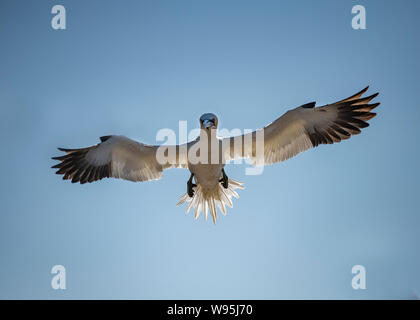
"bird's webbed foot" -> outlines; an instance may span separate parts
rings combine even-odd
[[[194,187],[198,186],[192,182],[192,180],[194,176],[194,174],[191,174],[190,178],[187,182],[187,192],[189,197],[193,197],[194,193],[193,187]]]
[[[228,188],[228,178],[223,168],[222,171],[222,179],[219,180],[219,182],[221,182],[223,187],[226,189]]]

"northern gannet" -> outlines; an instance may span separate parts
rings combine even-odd
[[[193,141],[179,145],[149,145],[134,141],[124,136],[111,135],[100,137],[101,142],[93,146],[77,149],[57,148],[66,155],[51,158],[61,162],[51,167],[59,170],[55,173],[64,175],[62,179],[83,184],[111,177],[134,181],[144,181],[161,179],[164,168],[188,168],[191,174],[187,184],[187,191],[177,205],[187,202],[186,213],[194,206],[196,220],[202,210],[206,220],[209,210],[215,224],[217,217],[217,206],[222,213],[226,215],[226,205],[232,207],[232,197],[239,198],[235,189],[243,189],[243,183],[227,177],[224,169],[225,163],[240,158],[249,158],[254,165],[272,164],[289,159],[301,152],[321,144],[329,144],[350,138],[351,135],[359,134],[361,129],[370,125],[366,122],[377,114],[371,111],[381,103],[368,104],[378,93],[363,98],[362,95],[368,90],[368,86],[350,97],[332,104],[316,107],[314,101],[290,110],[270,124],[256,131],[233,137],[219,138],[216,134],[219,119],[212,113],[203,114],[200,118],[200,135]]]

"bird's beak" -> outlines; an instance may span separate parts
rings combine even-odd
[[[211,120],[207,120],[207,119],[203,121],[203,124],[204,128],[208,129],[209,128],[214,127],[214,122]]]

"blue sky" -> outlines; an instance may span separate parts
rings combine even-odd
[[[89,298],[162,299],[320,299],[415,298],[420,295],[419,216],[418,124],[420,120],[418,95],[419,89],[419,1],[102,1],[9,1],[0,1],[0,90],[2,169],[0,188],[0,298],[85,299]],[[178,120],[187,120],[190,129],[196,127],[201,113],[212,112],[218,115],[223,128],[258,128],[275,119],[289,109],[314,100],[321,104],[330,103],[348,96],[370,84],[372,93],[380,91],[378,115],[362,134],[340,144],[323,146],[307,151],[286,162],[266,167],[262,176],[246,176],[244,166],[229,166],[226,171],[229,176],[246,184],[232,210],[215,225],[210,221],[196,220],[174,204],[185,191],[189,172],[184,170],[165,171],[163,180],[144,183],[134,183],[112,179],[93,184],[77,185],[62,181],[50,167],[57,147],[80,147],[96,144],[100,135],[121,134],[153,145],[158,129],[166,128],[178,129]],[[58,264],[65,265],[67,273],[67,290],[51,289],[51,267]],[[51,9],[54,4],[63,4],[67,12],[67,30],[53,30]],[[365,5],[367,13],[367,30],[353,30],[351,8],[356,4]],[[359,264],[366,267],[366,290],[353,290],[351,268]]]

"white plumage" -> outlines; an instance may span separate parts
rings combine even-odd
[[[377,114],[370,112],[380,103],[368,104],[378,93],[362,98],[367,88],[346,99],[325,106],[315,107],[315,102],[309,103],[289,111],[266,127],[244,135],[220,139],[216,135],[218,120],[214,114],[203,114],[200,119],[201,132],[199,137],[195,140],[183,145],[162,146],[148,145],[134,141],[126,137],[113,135],[101,137],[101,143],[90,147],[78,149],[58,149],[66,154],[52,159],[61,161],[53,167],[59,169],[56,174],[63,174],[63,179],[83,183],[96,181],[106,177],[118,178],[133,181],[144,181],[160,179],[164,169],[175,167],[189,169],[191,173],[187,192],[177,204],[187,203],[187,213],[194,207],[196,219],[202,210],[206,219],[209,211],[215,223],[217,219],[217,207],[225,215],[227,205],[232,207],[232,197],[239,197],[235,189],[243,189],[242,183],[227,177],[224,171],[225,163],[238,158],[250,158],[254,165],[265,164],[271,164],[289,159],[301,152],[321,144],[331,144],[348,138],[352,135],[360,133],[362,128],[368,127],[367,121]],[[174,155],[170,162],[161,162],[159,150]],[[196,161],[197,149],[198,153],[205,161]],[[263,139],[262,148],[258,148],[259,137]],[[216,163],[211,155],[218,159]]]

